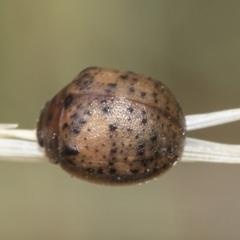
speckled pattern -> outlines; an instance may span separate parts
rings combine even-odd
[[[125,184],[145,182],[162,174],[179,160],[183,150],[185,139],[185,118],[179,105],[168,88],[158,81],[132,72],[124,72],[93,67],[83,70],[74,80],[54,97],[51,101],[46,103],[39,120],[37,133],[39,144],[45,147],[46,154],[52,163],[59,163],[61,167],[74,176],[101,184]]]

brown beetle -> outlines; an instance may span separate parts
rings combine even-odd
[[[61,167],[72,175],[82,179],[101,184],[128,184],[145,182],[162,174],[180,159],[185,141],[185,119],[181,109],[175,98],[168,88],[158,81],[132,72],[125,72],[92,67],[84,70],[68,85],[57,94],[51,101],[47,102],[41,113],[37,128],[37,136],[40,146],[44,147],[47,156],[52,163],[59,163]]]

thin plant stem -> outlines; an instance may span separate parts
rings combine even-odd
[[[0,161],[27,162],[47,162],[43,148],[39,147],[36,138],[36,129],[32,130],[16,129],[17,124],[0,124]],[[240,164],[240,145],[223,144],[195,139],[191,138],[187,138],[181,162],[201,162],[224,163],[229,163]],[[223,111],[201,114],[192,115],[186,116],[187,131],[199,129],[240,120],[240,109],[232,109]]]

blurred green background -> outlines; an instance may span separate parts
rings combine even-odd
[[[89,66],[96,66],[135,71],[158,79],[166,84],[176,95],[186,115],[239,107],[240,69],[240,1],[207,0],[199,1],[167,0],[163,1],[151,0],[44,0],[40,1],[22,0],[0,0],[0,123],[19,123],[21,128],[34,128],[41,108],[45,102],[70,81],[83,69]],[[103,187],[72,178],[58,167],[50,164],[10,163],[0,162],[0,239],[29,239],[33,240],[48,239],[82,239],[87,240],[154,239],[240,239],[239,223],[240,215],[239,201],[240,195],[240,166],[235,165],[192,163],[180,163],[165,175],[157,180],[145,185],[125,187]],[[193,132],[187,134],[192,137],[227,143],[240,143],[240,123],[234,123]]]

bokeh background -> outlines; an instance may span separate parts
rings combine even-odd
[[[19,123],[21,128],[34,128],[41,108],[45,102],[77,75],[83,69],[90,66],[95,66],[134,71],[156,78],[163,82],[174,92],[186,115],[235,108],[239,107],[240,71],[240,1],[208,0],[199,1],[193,0],[72,0],[65,1],[51,0],[34,1],[28,0],[0,0],[0,123]],[[170,171],[156,181],[141,186],[119,187],[109,187],[99,186],[72,178],[58,167],[50,164],[12,163],[0,162],[0,239],[33,239],[83,240],[134,239],[180,239],[240,239],[240,209],[239,205],[240,193],[240,166],[236,165],[197,163],[179,163]],[[188,133],[188,136],[214,141],[239,144],[240,122]]]

